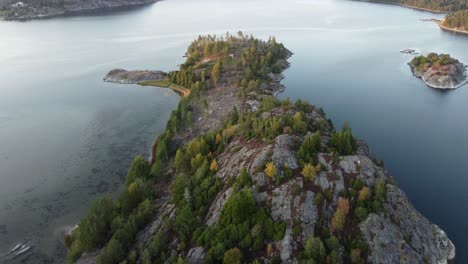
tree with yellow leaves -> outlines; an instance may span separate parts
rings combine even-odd
[[[359,193],[359,201],[364,201],[369,199],[371,195],[370,193],[370,189],[367,187],[363,187]]]
[[[345,217],[347,215],[350,209],[349,199],[341,197],[339,197],[337,201],[337,208],[343,210]]]
[[[210,166],[210,170],[214,172],[218,171],[219,169],[218,163],[217,163],[216,159],[213,159],[213,160]]]
[[[305,165],[301,174],[307,179],[311,181],[313,181],[315,179],[317,172],[316,173],[316,168],[311,164],[305,164]]]
[[[267,256],[271,256],[274,252],[274,251],[273,247],[271,243],[270,242],[267,246]]]
[[[215,142],[216,140],[216,144],[218,144],[222,141],[222,137],[218,132],[216,135]]]
[[[264,169],[265,174],[271,178],[275,177],[277,173],[275,165],[274,166],[273,162],[268,162],[270,163],[267,163],[265,170]]]
[[[346,218],[347,213],[348,214],[350,207],[349,201],[347,198],[339,197],[337,203],[337,207],[336,211],[333,216],[331,224],[334,231],[338,231],[338,232],[342,230],[344,226]]]
[[[338,232],[342,230],[344,226],[346,217],[344,212],[342,209],[338,208],[334,214],[331,222],[331,226],[333,230]]]

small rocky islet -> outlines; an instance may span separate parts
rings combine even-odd
[[[68,263],[253,263],[450,263],[455,260],[455,247],[443,230],[420,214],[412,205],[402,190],[397,187],[382,162],[375,159],[365,142],[354,137],[348,125],[337,131],[322,109],[303,101],[277,100],[274,95],[284,88],[280,82],[284,70],[289,66],[287,59],[293,54],[273,38],[264,41],[240,34],[221,38],[210,36],[200,37],[190,45],[186,62],[176,71],[161,75],[157,72],[113,70],[106,77],[107,81],[122,83],[148,81],[145,76],[155,74],[165,81],[190,89],[191,93],[181,98],[179,105],[172,113],[165,131],[158,139],[153,164],[140,156],[135,158],[130,167],[123,192],[115,202],[109,198],[99,199],[67,240],[69,250]]]
[[[442,54],[430,53],[426,56],[422,55],[413,58],[408,64],[410,67],[414,76],[421,79],[428,86],[433,88],[447,90],[459,88],[468,83],[467,74],[467,66],[456,59],[447,54]]]

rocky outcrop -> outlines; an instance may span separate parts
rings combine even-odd
[[[193,264],[202,263],[205,256],[205,251],[203,247],[197,247],[190,249],[187,255],[187,259],[189,264]]]
[[[95,12],[136,7],[154,3],[160,0],[102,0],[98,1],[90,0],[79,0],[57,1],[50,0],[42,1],[24,1],[22,2],[18,0],[7,0],[3,1],[0,1],[0,11],[3,10],[2,15],[5,20],[26,20],[47,18],[59,16],[74,15]]]
[[[124,84],[136,84],[142,81],[155,80],[167,80],[168,78],[167,74],[161,71],[140,71],[142,70],[129,71],[122,69],[113,69],[102,79],[106,82],[110,82]]]
[[[449,263],[455,259],[455,247],[449,239],[444,231],[434,224],[430,222],[418,212],[412,206],[403,192],[395,186],[388,184],[387,200],[385,207],[388,212],[389,218],[375,214],[370,214],[366,220],[360,224],[360,228],[371,250],[369,261],[373,263],[386,263],[390,264],[395,263],[435,263],[440,264]]]

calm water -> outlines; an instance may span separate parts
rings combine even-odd
[[[119,190],[131,159],[137,154],[147,155],[153,139],[163,130],[170,111],[177,105],[178,97],[169,90],[129,85],[106,84],[101,81],[102,76],[112,68],[173,70],[183,60],[181,56],[192,39],[199,34],[234,32],[241,30],[263,38],[274,35],[296,54],[291,59],[292,66],[286,73],[286,91],[281,97],[301,98],[323,107],[337,126],[348,120],[359,138],[366,139],[378,158],[383,159],[387,167],[419,211],[443,228],[455,243],[459,262],[466,264],[468,248],[468,149],[468,86],[452,92],[441,92],[427,88],[418,80],[412,77],[406,64],[412,57],[398,53],[400,49],[411,47],[425,53],[431,51],[449,53],[468,64],[468,38],[442,32],[434,24],[420,21],[421,18],[438,18],[442,16],[392,6],[335,0],[295,1],[261,0],[250,1],[182,0],[167,0],[146,8],[104,15],[54,19],[22,23],[0,22],[0,173],[0,252],[6,251],[19,240],[28,238],[38,245],[24,263],[62,263],[64,251],[57,239],[59,231],[65,226],[74,225],[85,213],[92,199],[101,194],[114,194]]]

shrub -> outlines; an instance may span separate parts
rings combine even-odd
[[[367,212],[366,208],[362,207],[357,207],[354,212],[355,219],[359,222],[363,221],[367,216],[368,212]]]
[[[238,248],[234,248],[225,252],[223,259],[223,264],[241,264],[242,262],[242,251]]]

